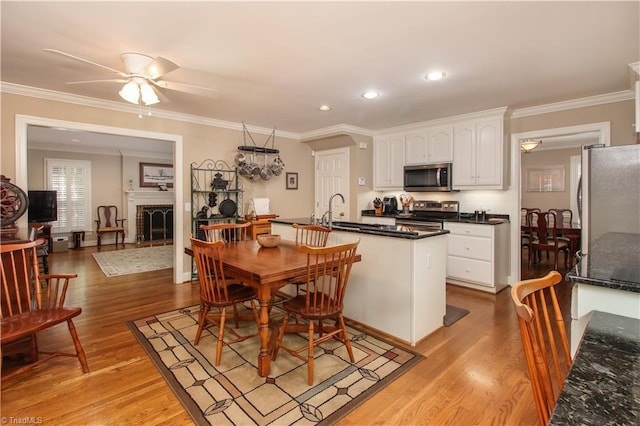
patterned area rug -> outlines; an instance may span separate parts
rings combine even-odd
[[[173,268],[173,245],[161,246],[103,252],[97,252],[92,255],[103,272],[107,277],[111,277],[164,269]]]
[[[306,364],[282,350],[272,363],[269,377],[260,377],[257,373],[257,356],[259,348],[259,336],[223,348],[221,364],[217,368],[214,364],[217,327],[205,330],[197,347],[193,345],[197,326],[199,306],[193,306],[128,322],[131,330],[197,425],[307,425],[311,424],[326,425],[334,423],[372,395],[379,391],[424,358],[419,354],[396,346],[380,338],[348,326],[356,364],[351,364],[344,345],[331,339],[315,349],[314,386],[308,386]],[[241,321],[238,331],[241,335],[256,332],[256,326],[253,321]],[[285,336],[289,344],[304,346],[307,338],[292,334]],[[278,320],[282,314],[275,305],[271,314],[272,319]]]

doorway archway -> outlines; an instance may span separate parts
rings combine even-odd
[[[508,191],[509,200],[511,200],[509,214],[511,219],[510,228],[510,242],[511,252],[510,267],[511,275],[509,281],[511,285],[520,280],[521,273],[520,248],[521,243],[520,238],[521,181],[521,158],[520,141],[527,139],[553,139],[561,136],[572,135],[583,133],[594,133],[598,139],[598,143],[606,145],[610,145],[610,137],[611,129],[610,122],[601,122],[558,128],[554,128],[525,132],[511,134],[511,185]]]
[[[181,283],[185,281],[182,258],[184,246],[183,240],[184,236],[183,229],[184,215],[181,206],[183,198],[183,139],[181,135],[163,133],[91,124],[24,115],[16,115],[15,130],[15,150],[16,172],[15,181],[18,186],[28,189],[28,166],[27,162],[28,136],[28,126],[33,125],[38,126],[62,128],[90,132],[168,141],[173,143],[174,185],[174,203],[175,207],[174,218],[174,274],[173,279],[175,283]]]

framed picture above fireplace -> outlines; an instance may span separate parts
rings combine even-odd
[[[174,174],[174,169],[172,164],[150,163],[140,163],[140,187],[150,187],[157,188],[161,186],[165,186],[169,188],[173,188]]]

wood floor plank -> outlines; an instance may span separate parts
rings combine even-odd
[[[84,312],[74,321],[86,352],[91,372],[85,376],[75,358],[58,358],[28,372],[2,381],[1,398],[1,415],[7,417],[42,417],[45,424],[138,424],[142,425],[191,424],[191,419],[127,327],[126,321],[198,303],[198,288],[196,283],[173,284],[171,269],[111,278],[104,277],[91,255],[97,249],[89,247],[50,255],[51,272],[77,272],[79,278],[74,281],[68,295],[68,306],[82,306]],[[530,388],[516,319],[508,290],[494,295],[454,286],[447,286],[447,303],[467,309],[471,312],[452,326],[439,329],[412,349],[425,355],[426,359],[338,422],[342,426],[365,425],[534,425],[537,419]],[[42,332],[38,341],[41,348],[74,349],[65,325]],[[529,272],[524,264],[523,271],[531,276],[542,276],[549,270],[549,266],[539,265]],[[567,313],[571,287],[567,284],[560,298]],[[3,362],[3,369],[11,368],[11,363]],[[105,246],[101,251],[112,250],[114,246]]]

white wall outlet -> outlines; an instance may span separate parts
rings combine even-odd
[[[365,178],[366,177],[359,177],[358,180],[358,185],[360,186],[364,186],[366,181]]]
[[[191,210],[191,203],[187,203],[189,202],[185,203],[184,208],[186,212],[190,212]]]
[[[368,148],[368,144],[365,142],[359,142],[359,149],[366,149]]]

